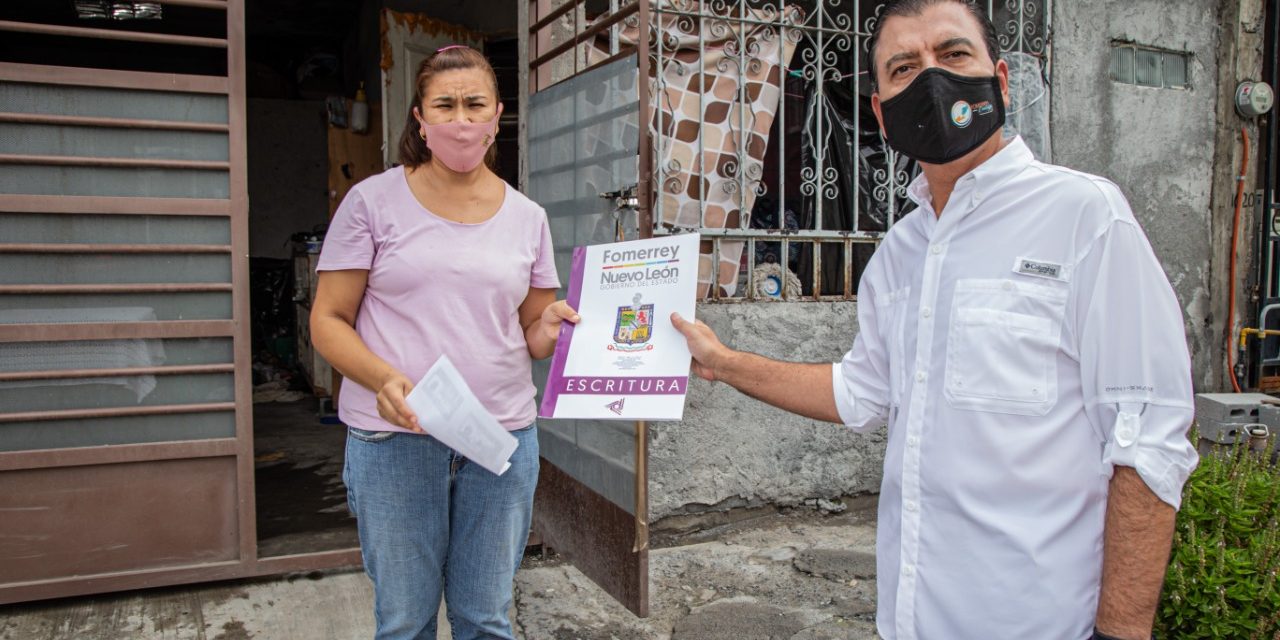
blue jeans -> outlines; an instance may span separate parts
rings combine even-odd
[[[349,507],[356,518],[365,569],[375,587],[376,640],[436,639],[438,603],[444,597],[453,639],[514,639],[508,612],[512,602],[512,583],[526,545],[539,466],[539,452],[535,425],[511,433],[520,441],[507,471],[500,477],[461,456],[431,436],[392,432],[376,432],[349,428],[344,473]]]

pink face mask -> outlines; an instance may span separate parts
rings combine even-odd
[[[422,123],[426,146],[431,151],[433,159],[438,159],[446,166],[457,173],[468,173],[477,168],[483,160],[487,150],[494,143],[502,107],[500,102],[493,121],[477,123],[453,121],[440,124],[430,124]]]

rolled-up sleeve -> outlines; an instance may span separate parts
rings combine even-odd
[[[840,362],[834,363],[832,371],[832,383],[837,410],[842,422],[848,427],[858,432],[868,432],[883,425],[887,414],[888,383],[888,362],[887,349],[880,339],[875,311],[873,286],[864,278],[859,287],[857,311],[859,330],[850,349]]]
[[[1174,293],[1148,241],[1132,217],[1123,196],[1115,188],[1103,190],[1106,203],[1118,216],[1094,239],[1072,273],[1077,286],[1073,312],[1086,414],[1103,443],[1103,463],[1110,469],[1117,465],[1133,467],[1156,496],[1178,509],[1183,486],[1199,457],[1186,436],[1193,419],[1193,397],[1190,362],[1181,310]]]

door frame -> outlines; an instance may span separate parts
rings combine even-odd
[[[221,249],[230,255],[232,318],[227,320],[0,325],[0,343],[118,339],[232,338],[234,364],[191,367],[153,367],[149,374],[234,373],[234,403],[85,410],[0,413],[0,422],[189,413],[195,411],[235,411],[234,438],[0,452],[0,475],[64,469],[68,487],[89,469],[125,465],[147,466],[182,461],[235,458],[235,559],[146,567],[148,549],[126,557],[139,563],[140,568],[94,571],[92,567],[69,574],[28,581],[0,582],[0,604],[141,588],[326,569],[360,567],[359,548],[260,558],[257,547],[249,294],[244,0],[165,0],[170,5],[225,11],[226,39],[12,22],[0,23],[0,30],[74,37],[123,39],[144,42],[226,48],[227,76],[207,76],[9,63],[0,63],[0,81],[106,88],[226,95],[227,125],[195,123],[187,129],[227,131],[229,198],[221,199],[0,194],[0,213],[165,215],[225,217],[229,220],[231,245]],[[18,155],[0,157],[3,164],[195,168],[190,161],[106,158],[39,157]],[[67,117],[60,124],[156,129],[155,121]],[[139,375],[132,370],[69,370],[39,373],[66,378],[93,375]],[[145,526],[165,527],[143,508],[129,516]],[[93,504],[85,517],[118,512],[121,504]],[[37,123],[40,117],[30,114],[0,114],[4,121]],[[111,251],[135,252],[145,245],[120,245]],[[1,250],[36,252],[50,249],[28,246]]]
[[[635,422],[634,507],[629,512],[545,458],[541,459],[541,472],[534,505],[533,528],[544,544],[566,557],[580,571],[640,618],[649,616],[648,440],[647,422]],[[550,0],[528,0],[519,17],[520,61],[520,120],[521,188],[528,188],[529,146],[527,120],[529,96],[552,85],[551,64],[567,54],[573,57],[573,72],[561,82],[631,56],[637,55],[638,123],[638,237],[652,238],[651,181],[651,159],[646,126],[651,114],[648,83],[642,79],[649,77],[649,29],[640,29],[640,42],[622,48],[592,65],[579,62],[576,53],[580,45],[632,18],[649,25],[651,8],[648,0],[637,0],[620,9],[617,2],[611,3],[612,13],[590,26],[580,19],[587,0],[566,0],[557,6]],[[551,30],[572,14],[572,33],[554,44]]]

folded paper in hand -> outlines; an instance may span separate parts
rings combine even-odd
[[[484,408],[448,357],[442,355],[405,399],[418,418],[419,424],[427,433],[465,457],[498,475],[502,475],[511,465],[508,461],[518,445],[518,441]]]

